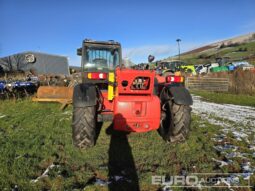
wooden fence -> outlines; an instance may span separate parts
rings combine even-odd
[[[220,78],[202,77],[187,77],[185,81],[185,84],[188,89],[193,90],[199,90],[216,91],[224,91],[224,92],[228,91],[229,85],[229,78]]]

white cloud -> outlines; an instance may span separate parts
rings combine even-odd
[[[137,63],[140,62],[146,62],[147,60],[147,56],[150,55],[150,54],[155,56],[157,60],[171,56],[178,54],[178,49],[177,42],[176,44],[172,44],[166,45],[168,44],[144,45],[136,47],[128,48],[123,48],[123,56],[124,58],[127,57],[131,59],[133,61]],[[183,52],[197,48],[204,44],[205,43],[191,43],[185,42],[187,43],[181,43],[180,46],[181,52]]]
[[[148,56],[149,54],[156,55],[169,54],[173,53],[174,49],[174,47],[170,45],[145,45],[147,46],[142,46],[130,48],[124,48],[123,51],[123,57],[131,57],[129,58],[140,56]]]

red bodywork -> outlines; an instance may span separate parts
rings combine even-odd
[[[153,95],[151,96],[118,96],[114,101],[114,129],[119,130],[125,131],[140,132],[144,132],[154,130],[159,128],[160,120],[160,102],[158,97]]]
[[[155,71],[144,70],[121,69],[117,68],[115,74],[117,84],[115,97],[114,97],[113,101],[107,101],[107,92],[102,92],[104,99],[103,108],[104,112],[101,114],[109,114],[109,112],[113,112],[113,117],[114,129],[123,131],[140,132],[144,132],[158,129],[160,124],[160,101],[157,95],[153,94],[154,85]]]

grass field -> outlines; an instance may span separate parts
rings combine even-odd
[[[238,105],[249,106],[255,107],[255,96],[252,96],[240,94],[238,95],[229,93],[215,92],[201,91],[197,91],[193,90],[192,93],[194,94],[202,97],[208,101],[215,102],[215,103],[232,104]]]
[[[186,172],[190,173],[213,172],[228,172],[237,169],[232,166],[222,168],[218,168],[212,158],[219,158],[220,154],[213,148],[215,143],[210,139],[220,132],[220,127],[216,125],[212,125],[197,116],[193,115],[190,135],[186,142],[178,144],[168,144],[162,140],[156,131],[147,133],[139,134],[132,133],[128,135],[118,132],[111,131],[110,123],[104,124],[102,128],[95,147],[85,150],[81,150],[73,147],[71,136],[71,117],[72,107],[67,108],[64,112],[59,109],[60,105],[56,104],[43,104],[31,102],[29,99],[22,101],[1,101],[0,107],[0,190],[9,190],[13,189],[24,190],[132,190],[138,189],[143,190],[159,190],[160,186],[151,184],[151,176],[154,175],[180,175]],[[104,185],[108,181],[113,182],[108,185]]]

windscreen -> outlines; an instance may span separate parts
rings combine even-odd
[[[164,66],[163,70],[164,69],[166,69],[174,71],[178,70],[180,66],[180,63],[178,62],[167,62],[163,64]]]
[[[100,48],[101,49],[95,48],[87,48],[86,51],[86,56],[84,62],[84,70],[87,71],[95,71],[102,70],[107,71],[116,69],[114,68],[119,65],[119,54],[118,49],[114,49]]]

